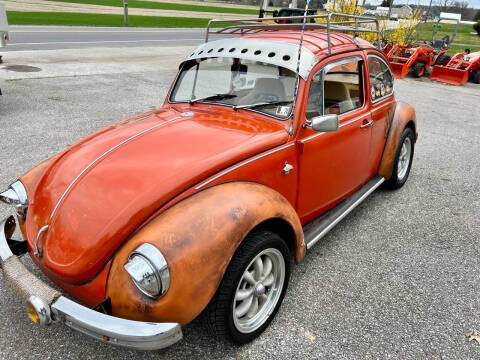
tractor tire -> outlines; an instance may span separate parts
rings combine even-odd
[[[474,73],[473,79],[474,83],[479,84],[480,84],[480,71],[477,71],[475,75]]]
[[[446,66],[451,59],[451,57],[450,56],[446,54],[443,54],[439,56],[436,61],[435,64],[436,65]]]
[[[422,62],[418,62],[413,65],[412,69],[414,77],[416,77],[418,78],[424,75],[425,71],[425,64]]]

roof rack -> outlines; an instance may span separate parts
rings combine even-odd
[[[330,12],[326,14],[302,16],[280,17],[255,18],[251,19],[213,19],[209,21],[206,30],[206,37],[205,42],[208,42],[210,35],[241,35],[269,31],[301,30],[303,25],[302,23],[304,18],[306,19],[305,30],[326,30],[328,42],[328,53],[331,54],[331,32],[354,32],[354,42],[358,45],[355,39],[357,33],[377,33],[377,48],[381,47],[379,23],[376,18]],[[213,23],[232,23],[232,25],[218,28],[212,28]],[[289,21],[296,20],[303,20],[299,23],[295,23],[279,24],[275,22],[283,20]],[[316,22],[315,19],[325,19],[325,22]],[[264,21],[274,21],[274,24],[268,23]],[[343,18],[346,20],[338,20],[338,18]],[[336,17],[332,22],[332,16]],[[376,25],[374,29],[372,25]]]

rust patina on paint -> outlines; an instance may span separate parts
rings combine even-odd
[[[389,133],[382,158],[378,172],[379,175],[387,179],[391,178],[393,170],[393,165],[398,144],[403,131],[407,125],[411,124],[415,135],[415,141],[417,138],[417,125],[415,111],[413,107],[405,102],[397,101],[395,111],[391,123]]]
[[[205,307],[213,296],[234,253],[240,243],[251,230],[264,221],[272,218],[281,219],[291,228],[294,238],[288,240],[292,242],[297,264],[305,255],[305,246],[301,224],[294,209],[282,195],[262,185],[246,182],[231,182],[206,189],[180,202],[155,218],[123,245],[114,258],[109,277],[106,295],[111,298],[113,315],[135,320],[177,322],[183,325],[194,319]],[[155,245],[164,255],[168,264],[171,278],[169,290],[164,296],[156,300],[151,299],[140,293],[123,267],[126,263],[129,254],[144,242]]]

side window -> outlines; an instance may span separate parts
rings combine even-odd
[[[372,102],[378,101],[392,94],[393,92],[393,77],[387,65],[383,61],[376,57],[369,56],[368,61],[370,77],[370,88]]]
[[[342,114],[363,106],[362,75],[362,68],[363,60],[356,59],[338,61],[328,65],[314,75],[311,82],[307,105],[306,117],[308,121],[315,116],[331,114]]]

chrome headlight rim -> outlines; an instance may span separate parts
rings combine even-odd
[[[20,220],[25,221],[28,207],[28,197],[26,189],[22,183],[18,180],[11,184],[8,189],[0,194],[0,201],[5,203],[14,207],[16,212],[20,219]]]
[[[170,275],[168,265],[165,258],[158,248],[153,245],[145,242],[129,254],[128,261],[124,266],[125,269],[138,289],[145,295],[150,298],[156,299],[164,295],[168,291],[170,284]],[[137,280],[140,278],[139,274],[135,272],[135,268],[131,266],[136,261],[143,261],[149,266],[152,271],[152,275],[154,276],[160,285],[158,291],[154,294],[147,292]]]

